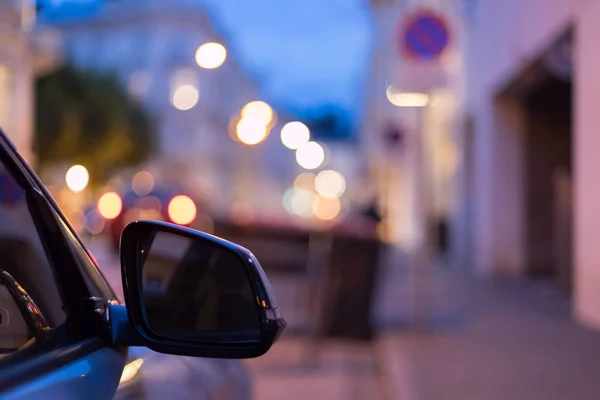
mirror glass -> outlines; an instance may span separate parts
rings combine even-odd
[[[194,341],[212,342],[254,342],[261,340],[261,326],[259,310],[243,258],[232,250],[206,239],[198,237],[192,238],[158,230],[149,233],[148,240],[141,244],[142,304],[148,328],[156,335]]]

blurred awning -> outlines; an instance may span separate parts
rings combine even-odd
[[[573,28],[569,27],[564,31],[530,63],[523,68],[505,84],[501,86],[498,94],[503,97],[510,98],[522,98],[526,97],[537,88],[549,80],[556,79],[568,82],[572,81],[573,73],[572,48],[573,48]]]

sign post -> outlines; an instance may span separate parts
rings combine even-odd
[[[415,109],[417,122],[414,137],[412,141],[415,189],[413,199],[418,227],[418,233],[412,256],[413,266],[413,299],[414,303],[413,314],[413,322],[416,329],[425,329],[428,322],[429,302],[429,281],[431,277],[428,273],[431,268],[431,233],[430,208],[433,192],[430,188],[431,183],[430,168],[430,155],[428,151],[426,132],[423,126],[428,103],[419,108]],[[434,10],[424,9],[417,9],[409,14],[401,26],[398,48],[399,52],[406,60],[409,65],[408,74],[408,79],[413,86],[415,81],[419,87],[410,89],[417,89],[427,95],[436,85],[436,74],[442,70],[439,61],[450,45],[450,32],[449,23],[443,15]]]

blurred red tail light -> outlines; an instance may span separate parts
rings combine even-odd
[[[191,223],[196,217],[197,213],[197,209],[195,204],[191,198],[187,196],[183,195],[177,195],[171,199],[169,203],[167,208],[169,219],[174,223],[181,225],[187,225]]]

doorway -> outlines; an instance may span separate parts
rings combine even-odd
[[[527,274],[533,277],[553,277],[563,289],[569,290],[571,285],[571,264],[570,260],[571,248],[571,195],[570,191],[572,171],[571,149],[572,145],[572,85],[570,81],[550,76],[541,82],[524,97],[523,102],[526,114],[525,147],[524,151],[525,159],[525,248]]]

